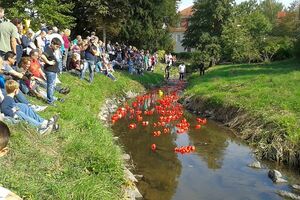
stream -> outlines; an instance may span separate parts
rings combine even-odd
[[[262,162],[263,169],[254,169],[247,166],[256,160],[252,148],[248,146],[241,140],[235,136],[233,132],[218,123],[190,113],[183,108],[177,101],[184,88],[184,83],[174,81],[173,85],[150,91],[146,94],[124,104],[112,117],[114,134],[120,138],[120,142],[126,153],[130,154],[135,166],[134,173],[144,175],[137,185],[145,200],[203,200],[264,199],[284,199],[275,192],[279,190],[293,191],[288,184],[275,184],[268,176],[269,169],[279,169],[290,183],[299,184],[300,176],[298,171],[268,162]]]

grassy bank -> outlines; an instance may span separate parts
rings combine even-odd
[[[193,74],[189,80],[189,85],[186,94],[200,96],[209,99],[210,103],[217,105],[233,106],[241,108],[255,116],[260,116],[263,121],[262,124],[266,124],[270,122],[277,124],[287,133],[287,138],[296,143],[300,144],[300,62],[296,60],[286,60],[288,61],[276,62],[269,64],[251,64],[231,65],[217,66],[209,70],[205,76],[199,77],[199,74]]]
[[[86,81],[81,81],[76,77],[69,74],[63,74],[61,77],[62,82],[71,87],[71,93],[65,97],[66,101],[63,103],[57,103],[57,107],[50,107],[41,115],[46,118],[51,116],[56,113],[60,113],[60,117],[59,121],[61,128],[60,132],[44,136],[40,136],[31,128],[24,124],[10,125],[12,136],[9,143],[10,151],[8,155],[0,159],[0,184],[10,189],[26,199],[90,199],[119,199],[122,194],[121,189],[123,182],[123,162],[121,159],[121,149],[114,143],[112,134],[97,118],[100,108],[106,98],[119,95],[125,90],[141,91],[148,84],[156,84],[162,81],[163,77],[161,74],[145,74],[145,76],[132,76],[126,73],[117,72],[116,75],[119,81],[114,82],[102,75],[96,75],[94,83],[90,84]]]

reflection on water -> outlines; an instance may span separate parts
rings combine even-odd
[[[196,122],[196,116],[185,112],[184,116],[191,125],[187,134],[177,134],[173,122],[167,125],[172,129],[171,134],[163,134],[159,137],[153,137],[152,132],[160,129],[152,127],[153,123],[158,121],[159,115],[145,116],[143,120],[147,120],[151,126],[144,127],[138,124],[136,129],[132,130],[128,130],[128,125],[134,121],[127,118],[118,121],[113,127],[114,133],[119,136],[126,152],[130,154],[136,166],[136,174],[141,174],[145,177],[139,182],[138,186],[145,199],[152,200],[193,200],[206,199],[210,200],[227,199],[281,199],[274,191],[281,189],[290,191],[290,188],[286,185],[275,185],[267,176],[268,169],[253,169],[246,166],[254,160],[250,148],[234,137],[230,131],[213,122],[209,121],[207,125],[199,130],[194,129]],[[175,146],[185,146],[187,145],[194,145],[196,149],[195,153],[181,155],[174,152]],[[289,175],[295,184],[299,179],[299,174],[294,171],[290,171],[283,168],[281,170],[285,175]],[[154,95],[150,103],[147,103],[147,109],[153,107],[159,97]],[[155,153],[150,148],[154,142],[158,148]],[[273,166],[267,163],[265,165],[272,168]]]
[[[124,145],[125,151],[131,155],[137,170],[136,173],[144,176],[143,180],[139,182],[139,188],[146,200],[147,199],[172,199],[172,197],[175,192],[178,182],[177,178],[181,172],[181,164],[176,154],[171,150],[175,148],[174,139],[174,135],[163,135],[164,139],[157,137],[153,137],[152,132],[155,130],[151,127],[144,128],[140,126],[133,130],[128,130],[129,120],[125,120],[113,127],[115,133],[119,136],[121,141]],[[157,145],[158,149],[154,154],[149,146],[154,143]],[[155,120],[148,117],[146,119],[152,124]]]

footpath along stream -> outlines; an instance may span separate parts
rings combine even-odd
[[[149,92],[121,106],[111,118],[113,125],[114,134],[120,138],[120,142],[126,152],[130,154],[135,167],[134,173],[144,175],[137,185],[145,200],[191,200],[208,199],[212,200],[255,199],[283,199],[276,192],[280,190],[295,192],[289,184],[299,184],[300,180],[299,171],[272,163],[262,162],[262,168],[258,169],[247,167],[256,160],[252,149],[236,137],[233,132],[218,123],[187,112],[177,101],[184,88],[184,83],[173,81],[173,84]],[[269,169],[278,169],[290,183],[276,184],[268,177]]]

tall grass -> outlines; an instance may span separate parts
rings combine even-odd
[[[122,195],[121,187],[124,182],[123,177],[123,162],[121,159],[122,150],[115,144],[111,130],[104,127],[97,117],[105,98],[114,96],[118,96],[124,91],[132,90],[135,91],[142,91],[147,84],[156,84],[162,81],[163,77],[161,74],[149,73],[139,77],[130,75],[125,72],[116,72],[116,76],[119,81],[114,82],[102,75],[97,75],[93,84],[90,84],[86,81],[81,81],[76,77],[69,74],[63,74],[61,77],[62,82],[71,87],[71,93],[67,95],[64,103],[58,103],[57,107],[50,107],[42,114],[46,119],[56,113],[60,114],[59,122],[61,126],[61,131],[45,136],[39,136],[34,129],[23,123],[16,125],[9,125],[12,132],[12,136],[9,143],[10,151],[8,155],[0,159],[0,182],[3,186],[12,190],[25,199],[64,199],[68,200],[73,199],[86,199],[90,200],[97,199],[120,199]]]

